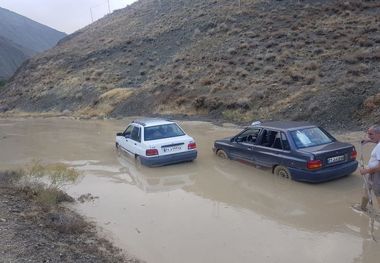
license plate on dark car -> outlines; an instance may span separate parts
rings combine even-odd
[[[341,156],[336,156],[328,158],[327,161],[328,164],[339,162],[344,160],[345,159],[344,155],[339,155]]]

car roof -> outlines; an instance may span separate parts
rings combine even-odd
[[[267,121],[255,125],[251,125],[251,127],[255,127],[272,128],[284,130],[292,130],[301,128],[314,127],[316,126],[307,122],[293,121]]]
[[[134,123],[141,125],[145,127],[161,125],[166,124],[170,124],[174,122],[172,121],[171,121],[159,118],[140,118],[133,121],[131,122]]]

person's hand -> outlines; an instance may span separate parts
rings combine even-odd
[[[369,139],[364,139],[359,142],[363,145],[369,143],[378,143],[376,141]]]
[[[359,171],[361,175],[371,174],[370,173],[370,169],[366,168],[360,168]]]
[[[364,139],[359,142],[362,144],[362,145],[368,143],[372,141],[368,139]]]

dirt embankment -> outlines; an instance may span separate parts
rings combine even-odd
[[[1,233],[0,244],[1,249],[0,256],[2,262],[74,262],[78,263],[111,262],[141,262],[136,259],[131,258],[122,253],[121,250],[115,247],[108,241],[97,236],[94,226],[86,221],[80,216],[72,211],[60,206],[49,208],[42,206],[31,198],[30,192],[22,191],[8,184],[9,173],[0,172],[0,229]]]

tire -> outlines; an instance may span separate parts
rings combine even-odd
[[[115,145],[116,149],[119,149],[119,145],[116,141]]]
[[[274,168],[274,172],[273,173],[277,176],[287,179],[291,180],[292,178],[291,174],[287,168],[283,166],[279,165]]]
[[[229,159],[228,156],[224,150],[218,150],[216,153],[217,156],[223,159]]]

